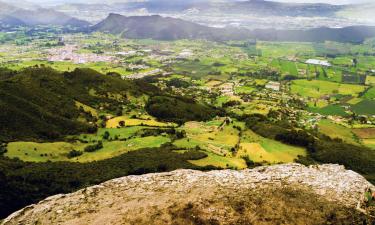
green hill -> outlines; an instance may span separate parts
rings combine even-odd
[[[86,123],[77,121],[80,112],[74,101],[77,101],[95,108],[107,106],[109,111],[113,105],[118,104],[126,100],[126,93],[131,92],[136,95],[145,92],[131,81],[124,81],[117,77],[105,76],[92,70],[84,69],[78,69],[73,72],[60,73],[49,68],[39,67],[41,68],[29,68],[19,72],[10,72],[3,69],[0,73],[0,106],[3,110],[0,111],[0,139],[4,141],[10,140],[41,139],[54,139],[63,135],[94,131],[95,127]],[[112,92],[119,95],[118,99],[109,98],[107,94]]]

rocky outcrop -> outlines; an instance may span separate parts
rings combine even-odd
[[[360,175],[339,165],[324,165],[307,167],[297,164],[287,164],[265,167],[261,167],[250,170],[236,171],[228,170],[204,172],[189,170],[179,170],[167,173],[150,174],[139,176],[130,176],[116,179],[66,195],[56,195],[16,212],[2,222],[7,225],[16,224],[132,224],[282,224],[356,224],[365,221],[371,223],[371,216],[357,209],[358,203],[363,198],[366,188],[375,188]]]

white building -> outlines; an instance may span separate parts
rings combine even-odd
[[[329,62],[325,60],[314,59],[310,59],[306,61],[307,64],[318,65],[329,67],[331,66],[331,62],[330,64]]]
[[[281,84],[278,82],[269,81],[271,82],[267,83],[265,87],[268,89],[270,89],[276,91],[280,91]]]

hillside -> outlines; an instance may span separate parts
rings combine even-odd
[[[147,109],[158,119],[177,122],[191,120],[206,120],[219,114],[216,110],[182,97],[171,96],[167,93],[162,92],[154,86],[143,81],[122,80],[119,75],[104,75],[90,69],[77,69],[72,72],[58,72],[47,67],[35,67],[16,72],[4,69],[0,71],[0,107],[5,110],[0,110],[0,141],[29,140],[51,140],[60,138],[66,135],[96,132],[98,119],[84,112],[77,106],[76,102],[93,108],[109,115],[114,115],[124,106],[129,104],[128,97],[131,96],[136,98],[143,95],[150,96],[158,96],[157,100],[149,101]],[[163,114],[163,108],[169,108],[169,114]],[[185,109],[197,109],[193,114]],[[175,102],[180,102],[176,108]]]
[[[143,39],[169,40],[188,39],[204,39],[217,41],[226,40],[237,40],[246,39],[248,36],[246,30],[213,28],[182,20],[168,17],[154,16],[139,16],[127,17],[117,14],[110,14],[105,20],[92,27],[92,31],[108,32],[114,34],[119,34],[126,38]]]
[[[214,41],[243,40],[248,39],[257,39],[267,41],[276,41],[315,42],[319,42],[330,41],[343,42],[362,43],[366,38],[375,37],[375,27],[367,26],[354,26],[342,28],[329,28],[325,27],[307,30],[291,30],[261,29],[253,30],[226,28],[213,28],[182,20],[168,17],[154,16],[136,16],[128,17],[117,14],[110,14],[107,18],[91,28],[91,31],[98,32],[96,31],[120,35],[125,38],[136,39],[174,40],[185,39],[204,39]]]
[[[1,108],[5,109],[0,111],[0,134],[0,139],[5,140],[30,139],[52,139],[57,138],[61,135],[74,134],[82,132],[86,132],[95,131],[94,127],[87,123],[79,122],[77,119],[80,113],[74,101],[78,101],[90,105],[94,107],[98,107],[102,104],[119,104],[120,100],[114,100],[104,96],[106,92],[115,92],[119,94],[122,92],[133,92],[136,94],[141,92],[139,87],[128,81],[124,81],[113,77],[103,75],[91,70],[79,70],[69,73],[60,73],[48,68],[30,68],[19,72],[6,72],[6,70],[0,73],[0,94],[1,98],[0,103]],[[95,90],[98,94],[95,96],[89,94],[90,89]]]
[[[190,170],[178,170],[173,172],[138,176],[129,176],[113,180],[69,194],[50,197],[37,204],[25,208],[11,215],[3,221],[2,225],[23,224],[119,224],[272,224],[278,223],[286,224],[369,224],[373,222],[367,213],[371,213],[371,209],[362,205],[367,187],[374,190],[374,186],[369,183],[361,176],[338,165],[326,165],[307,167],[297,164],[286,164],[240,171],[221,171],[201,172]]]

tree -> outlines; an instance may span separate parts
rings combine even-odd
[[[110,136],[110,133],[107,131],[105,131],[105,132],[102,137],[103,137],[104,140],[108,140]]]
[[[120,127],[125,127],[126,123],[125,125],[125,121],[120,121],[119,124]]]

